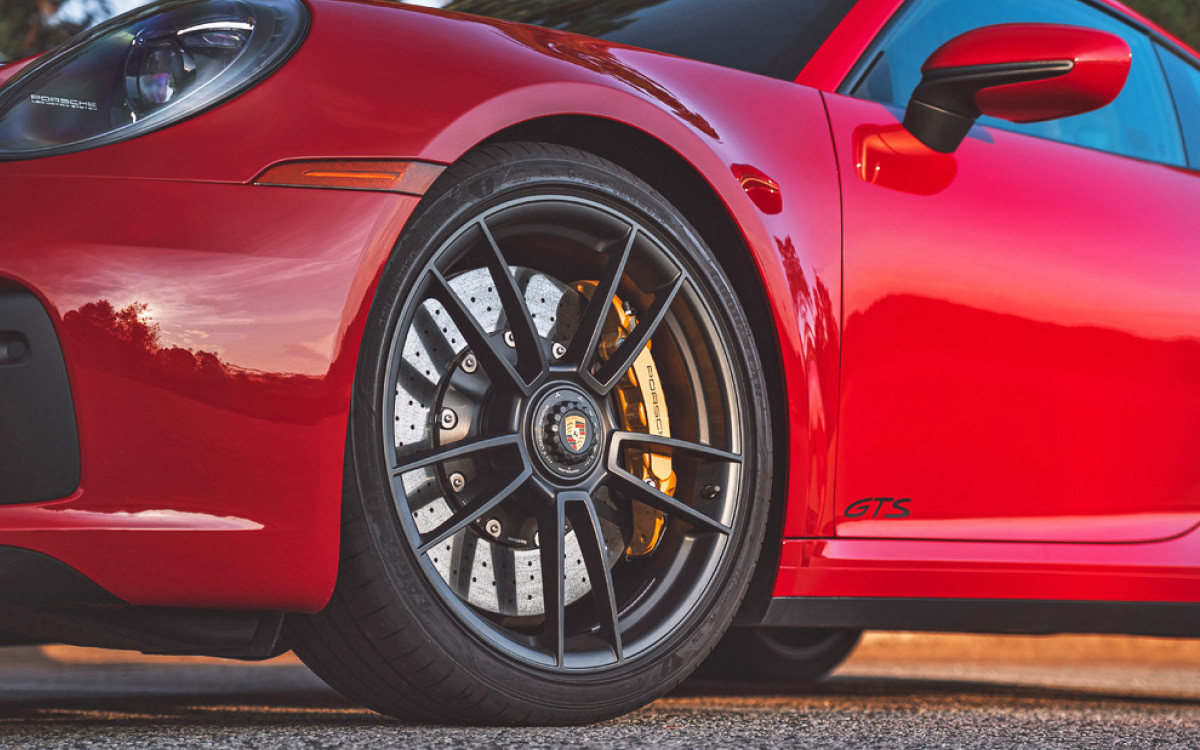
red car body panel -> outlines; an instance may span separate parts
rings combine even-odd
[[[860,0],[794,84],[543,29],[380,3],[312,0],[313,26],[303,46],[274,76],[230,102],[173,127],[105,147],[50,158],[0,163],[0,275],[38,293],[58,327],[76,402],[84,469],[80,490],[55,502],[0,507],[0,542],[56,556],[130,604],[314,611],[328,601],[336,572],[343,447],[358,343],[379,273],[418,199],[391,194],[251,186],[264,168],[284,160],[372,158],[450,163],[492,135],[530,120],[568,115],[613,121],[662,141],[704,177],[744,237],[754,263],[739,270],[760,283],[775,325],[786,448],[776,480],[787,496],[776,596],[1200,601],[1200,462],[1200,356],[1196,255],[1185,246],[1200,228],[1180,207],[1195,204],[1200,184],[1192,173],[989,130],[949,157],[916,150],[887,107],[832,95],[902,0]],[[911,498],[910,516],[896,521],[846,515],[850,505],[867,497]],[[781,204],[751,197],[762,180],[778,185]]]
[[[1176,536],[1200,523],[1200,461],[1200,327],[1200,260],[1190,239],[1200,232],[1193,207],[1200,199],[1200,182],[1193,173],[998,130],[982,129],[956,152],[957,175],[937,193],[907,190],[902,176],[857,169],[864,134],[896,128],[895,115],[884,106],[830,94],[827,99],[841,168],[846,213],[873,219],[847,223],[842,387],[837,502],[837,536],[1081,542],[1144,541]],[[849,505],[868,497],[911,497],[909,518],[887,519],[886,513],[847,517]],[[923,174],[922,155],[889,166]],[[1096,185],[1139,185],[1136,191],[1094,189]]]
[[[417,199],[382,193],[270,189],[247,186],[82,177],[67,179],[26,176],[4,180],[13,197],[0,206],[5,233],[4,274],[41,295],[59,330],[75,401],[82,460],[81,488],[71,497],[45,504],[0,506],[0,544],[34,549],[68,563],[126,602],[185,606],[319,608],[333,585],[337,557],[340,496],[347,409],[360,336],[375,275]],[[142,326],[118,312],[134,302],[147,305]],[[159,326],[157,341],[147,336],[149,324]]]
[[[245,185],[271,163],[289,159],[375,157],[449,163],[498,131],[536,118],[576,114],[616,120],[663,141],[704,174],[746,237],[775,320],[786,382],[802,384],[788,400],[790,481],[816,510],[831,503],[841,231],[837,173],[820,93],[794,84],[550,31],[380,4],[318,1],[306,44],[274,77],[228,104],[171,128],[101,149],[0,165],[7,200],[0,204],[0,224],[20,228],[3,239],[0,273],[38,292],[55,316],[76,395],[85,468],[81,490],[72,497],[44,505],[0,507],[0,544],[30,548],[60,558],[131,604],[317,610],[329,599],[335,574],[341,471],[351,382],[361,329],[381,267],[416,200],[392,196]],[[120,332],[72,332],[71,314],[103,299],[120,308],[132,302],[147,303],[163,349],[216,351],[225,370],[289,384],[304,395],[282,388],[265,403],[239,393],[240,376],[199,400],[192,380],[143,372],[143,353],[103,347]],[[363,90],[338,91],[327,61],[341,58],[368,70],[437,69],[445,75],[380,76]],[[768,213],[758,208],[739,181],[748,173],[765,175],[779,186],[783,211]],[[88,207],[64,218],[63,201]],[[150,577],[141,572],[166,565],[171,575]],[[306,111],[305,127],[294,127],[296,111]]]
[[[1031,600],[1117,602],[1197,602],[1199,591],[1200,534],[1193,532],[1172,540],[1145,544],[1027,544],[932,540],[928,541],[868,539],[786,540],[782,544],[781,565],[775,593],[776,597],[899,598],[930,599]]]
[[[888,107],[830,94],[826,98],[843,180],[844,212],[870,221],[847,221],[843,358],[835,530],[838,540],[784,541],[776,597],[884,597],[1192,602],[1200,595],[1200,469],[1193,457],[1200,444],[1200,305],[1194,298],[1200,263],[1189,240],[1200,228],[1193,210],[1200,188],[1196,173],[983,128],[951,157],[920,148]],[[815,59],[799,80],[836,91],[858,56],[836,49]],[[889,495],[921,510],[901,520],[887,519],[891,503],[853,504]],[[861,4],[867,28],[878,29],[890,3]],[[1137,186],[1137,190],[1097,189],[1098,185]]]

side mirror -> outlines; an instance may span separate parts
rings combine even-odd
[[[903,124],[917,139],[937,152],[952,153],[959,147],[980,116],[987,115],[1018,123],[1031,123],[1077,115],[1102,108],[1117,98],[1127,81],[1133,59],[1130,47],[1123,39],[1107,32],[1070,26],[1041,24],[1009,24],[979,28],[952,39],[932,54],[922,68],[923,77],[908,106]]]

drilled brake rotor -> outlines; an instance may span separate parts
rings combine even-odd
[[[446,310],[435,299],[423,302],[405,339],[396,392],[395,438],[398,454],[459,441],[477,434],[487,381]],[[475,607],[505,616],[525,617],[544,614],[542,575],[536,525],[529,516],[498,508],[496,513],[459,532],[428,553],[435,568],[457,595]],[[470,500],[475,487],[484,483],[470,460],[404,473],[402,481],[418,531],[426,534],[447,521],[457,507]],[[511,268],[540,336],[553,346],[566,347],[576,329],[595,282],[581,282],[569,287],[547,275],[523,268]],[[619,429],[670,436],[670,422],[656,365],[648,346],[613,393],[612,414]],[[636,557],[653,553],[666,526],[662,513],[634,501],[631,518],[599,518],[611,567],[623,554]],[[455,276],[449,283],[485,331],[502,338],[508,327],[489,271],[478,269]],[[630,472],[670,495],[676,488],[670,457],[631,450],[625,460]],[[580,599],[592,589],[574,531],[565,537],[564,598],[568,604]],[[601,360],[637,325],[635,311],[616,299],[600,345]]]

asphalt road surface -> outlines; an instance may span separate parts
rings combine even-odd
[[[807,694],[783,686],[693,682],[634,715],[593,727],[562,729],[468,729],[403,725],[359,708],[330,690],[289,656],[259,666],[213,660],[167,660],[66,648],[0,650],[0,748],[281,748],[632,747],[995,748],[1200,748],[1200,642],[1107,638],[999,638],[893,635],[868,637],[855,655],[827,683]]]

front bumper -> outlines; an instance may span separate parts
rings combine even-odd
[[[389,193],[298,189],[214,183],[56,176],[5,176],[0,217],[0,288],[25,290],[40,299],[61,343],[65,374],[34,413],[58,424],[72,408],[78,427],[78,467],[73,469],[66,449],[22,485],[5,483],[0,511],[0,545],[37,551],[71,566],[122,601],[138,605],[316,611],[329,599],[336,574],[345,435],[359,341],[380,270],[418,199]],[[23,454],[50,456],[30,439]]]

